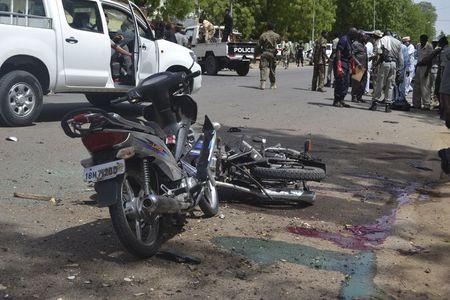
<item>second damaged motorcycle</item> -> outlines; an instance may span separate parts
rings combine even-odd
[[[134,122],[123,118],[117,114],[94,108],[81,109],[68,113],[62,120],[62,128],[69,137],[80,138],[93,158],[81,162],[84,167],[84,181],[94,184],[97,195],[97,202],[99,207],[109,207],[110,216],[116,233],[124,247],[135,256],[146,258],[155,255],[163,242],[184,225],[185,215],[199,206],[207,218],[218,214],[219,205],[214,174],[217,161],[216,156],[216,131],[220,125],[213,124],[206,116],[202,132],[197,132],[191,128],[197,118],[197,106],[194,100],[186,93],[189,89],[189,82],[201,73],[189,74],[164,72],[149,77],[137,87],[129,91],[126,96],[111,102],[152,103],[143,109],[144,122]]]
[[[315,193],[311,191],[308,185],[308,181],[322,181],[326,176],[326,165],[321,161],[312,157],[310,153],[312,146],[310,139],[305,142],[304,151],[300,151],[283,147],[279,145],[268,147],[266,145],[266,139],[261,137],[256,137],[252,139],[255,147],[244,140],[243,139],[237,147],[231,147],[227,145],[219,147],[221,151],[220,158],[218,165],[218,173],[217,184],[219,187],[228,188],[268,199],[270,203],[278,202],[287,203],[307,203],[312,204],[315,199]]]

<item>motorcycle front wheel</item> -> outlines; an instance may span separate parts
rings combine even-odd
[[[121,199],[115,204],[109,207],[109,211],[114,229],[119,239],[126,250],[133,255],[142,258],[148,258],[154,256],[158,251],[164,240],[163,236],[162,215],[155,215],[145,216],[142,212],[142,204],[139,199],[145,194],[144,185],[140,172],[126,171],[121,190]]]

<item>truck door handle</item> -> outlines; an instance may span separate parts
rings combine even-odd
[[[140,47],[141,49],[146,50],[147,48],[145,44],[142,44]]]
[[[72,37],[65,39],[66,42],[71,44],[75,44],[78,43],[78,40],[73,37]]]

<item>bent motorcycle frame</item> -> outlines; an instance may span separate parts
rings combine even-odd
[[[204,183],[207,179],[209,175],[208,170],[210,168],[217,136],[213,125],[207,116],[206,116],[202,134],[203,146],[198,159],[197,166],[195,167],[180,159],[181,168],[171,152],[163,141],[158,137],[150,134],[135,132],[130,132],[130,137],[128,142],[114,146],[113,154],[117,155],[118,151],[126,147],[131,147],[135,150],[133,158],[143,161],[146,160],[150,163],[156,166],[172,181],[178,181],[184,178],[183,171],[191,176],[195,176],[200,183]],[[100,207],[107,207],[116,204],[121,198],[122,185],[125,177],[124,174],[112,179],[95,183],[94,187],[97,193],[97,205]],[[174,198],[154,195],[145,195],[153,197],[152,202],[169,202],[173,203]],[[179,212],[180,209],[169,210],[169,205],[164,205],[168,209],[164,212]],[[163,203],[158,205],[162,207]]]

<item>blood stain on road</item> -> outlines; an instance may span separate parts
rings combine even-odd
[[[421,185],[417,183],[412,183],[403,188],[395,187],[392,188],[391,193],[397,198],[397,206],[392,210],[390,214],[379,218],[372,224],[346,226],[346,230],[352,235],[346,235],[339,233],[335,233],[308,228],[291,226],[286,229],[291,233],[307,237],[317,238],[329,241],[343,248],[358,250],[369,250],[384,243],[384,242],[391,233],[394,223],[395,225],[397,213],[401,206],[410,202],[410,195],[416,192],[417,188]]]

